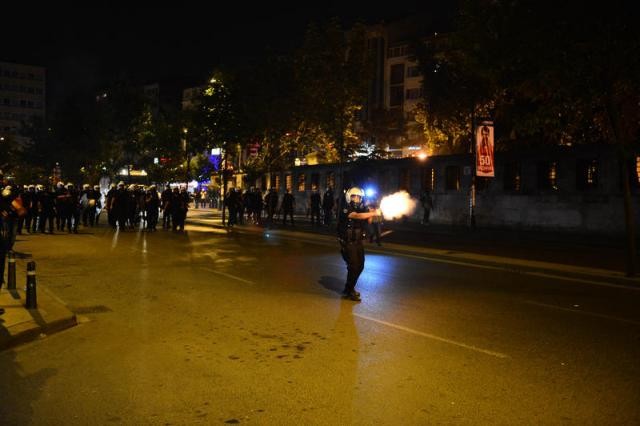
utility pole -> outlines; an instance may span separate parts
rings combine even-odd
[[[190,177],[190,168],[189,166],[190,162],[187,137],[188,132],[187,128],[183,128],[183,136],[184,134],[183,142],[185,153],[186,162],[185,167],[185,176],[187,188],[188,188],[189,181]]]
[[[222,223],[224,227],[226,224],[226,198],[227,188],[228,166],[228,153],[227,145],[226,141],[223,146],[224,146],[224,157],[222,171],[223,186],[222,201]]]
[[[476,225],[475,216],[475,211],[476,179],[476,168],[475,135],[475,104],[472,108],[471,121],[471,137],[470,139],[471,143],[470,148],[472,164],[471,171],[471,182],[469,198],[469,225],[472,230],[474,230]]]

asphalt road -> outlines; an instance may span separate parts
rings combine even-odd
[[[66,302],[79,315],[81,325],[0,354],[0,423],[8,425],[158,424],[391,424],[640,424],[640,290],[605,286],[520,274],[498,269],[375,252],[369,254],[358,287],[364,299],[360,304],[340,299],[346,271],[336,245],[271,235],[230,232],[194,224],[183,234],[163,231],[118,233],[102,227],[76,235],[25,236],[15,249],[33,254],[38,266],[38,282]]]

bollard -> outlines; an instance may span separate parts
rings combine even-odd
[[[7,256],[8,260],[8,266],[7,289],[9,290],[16,290],[16,260],[15,255],[13,251],[9,251]]]
[[[34,261],[30,261],[27,265],[27,274],[26,297],[26,309],[37,309],[36,279],[36,265]]]

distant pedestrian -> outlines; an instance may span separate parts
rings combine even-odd
[[[295,199],[293,195],[290,190],[287,190],[283,197],[281,209],[282,207],[283,214],[283,225],[286,225],[287,216],[290,216],[291,224],[292,226],[295,225],[294,220],[295,203]]]
[[[309,206],[312,226],[319,225],[321,224],[320,220],[321,201],[321,197],[318,190],[313,190],[309,200]]]
[[[428,225],[430,218],[430,213],[433,207],[433,200],[430,192],[427,188],[421,193],[420,200],[421,204],[423,208],[423,217],[421,221],[422,225]]]
[[[322,200],[322,207],[324,214],[324,226],[331,226],[332,217],[334,213],[334,196],[333,191],[331,187],[327,187]]]

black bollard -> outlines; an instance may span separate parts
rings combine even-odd
[[[27,274],[26,297],[26,309],[37,309],[36,279],[36,265],[34,261],[30,261],[27,265]]]
[[[8,262],[8,266],[7,289],[9,290],[16,290],[16,260],[15,255],[13,251],[9,251],[7,256]]]

